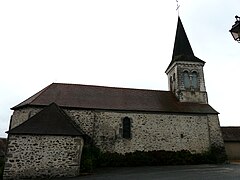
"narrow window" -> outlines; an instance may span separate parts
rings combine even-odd
[[[31,110],[28,114],[28,119],[32,117],[32,112]]]
[[[170,78],[170,91],[173,91],[173,84],[172,75]]]
[[[126,117],[123,119],[123,138],[128,139],[132,138],[131,137],[131,125],[130,118]]]
[[[186,89],[190,87],[190,83],[189,74],[186,70],[185,72],[184,70],[183,77],[184,86]]]
[[[197,72],[194,71],[192,74],[192,86],[195,90],[198,86],[198,83]]]
[[[174,81],[176,81],[175,77],[175,73],[174,73],[172,78],[172,82],[171,87],[172,85],[171,90],[171,91],[175,91],[176,82]]]
[[[175,72],[173,75],[173,81],[177,80],[176,79]]]

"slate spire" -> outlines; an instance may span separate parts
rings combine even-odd
[[[168,70],[174,62],[179,61],[197,62],[205,63],[205,62],[195,56],[194,54],[191,46],[184,28],[181,20],[179,16],[178,15],[178,20],[176,34],[175,39],[173,52],[172,57],[172,59],[166,71],[167,72]]]
[[[175,57],[179,55],[190,55],[194,56],[194,54],[189,41],[187,35],[185,31],[182,23],[180,17],[178,17],[178,20],[176,33],[174,47],[172,57],[173,60],[174,58]]]

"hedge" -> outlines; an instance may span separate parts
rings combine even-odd
[[[101,167],[120,167],[135,166],[150,166],[173,165],[179,165],[202,164],[211,164],[222,163],[226,162],[227,158],[225,154],[224,148],[212,147],[208,152],[194,154],[189,151],[185,150],[177,151],[178,152],[160,150],[158,151],[150,151],[146,152],[142,151],[138,151],[131,153],[122,154],[116,153],[102,152],[94,146],[87,145],[83,149],[82,157],[81,162],[81,172],[92,172],[94,168]]]

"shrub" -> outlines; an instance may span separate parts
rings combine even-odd
[[[208,163],[223,163],[227,161],[227,156],[225,150],[225,148],[223,147],[212,146],[209,151],[208,150],[205,154],[204,152],[204,157],[206,157],[208,161]]]
[[[0,157],[0,180],[4,179],[3,178],[4,164],[4,158]]]
[[[82,152],[81,161],[80,165],[81,171],[86,172],[92,172],[93,168],[95,168],[97,165],[97,163],[99,159],[100,154],[100,150],[94,146],[89,145],[85,145],[83,148]]]
[[[147,151],[149,152],[138,151],[130,153],[122,154],[116,153],[102,152],[97,148],[93,146],[87,146],[83,148],[81,164],[81,169],[83,172],[90,171],[97,167],[108,167],[131,166],[149,166],[172,165],[179,165],[198,164],[224,163],[226,160],[226,156],[223,148],[213,147],[208,151],[204,153],[193,154],[189,151],[184,150],[175,152],[171,151],[166,151],[162,150],[156,151]]]

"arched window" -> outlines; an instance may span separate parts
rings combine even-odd
[[[131,137],[131,122],[129,117],[125,117],[123,120],[123,138],[128,139],[132,138]]]
[[[193,72],[192,73],[192,86],[195,90],[198,86],[198,77],[196,76],[198,76],[196,71],[195,71]]]
[[[183,76],[184,87],[186,88],[190,88],[190,80],[188,71],[184,71]]]

